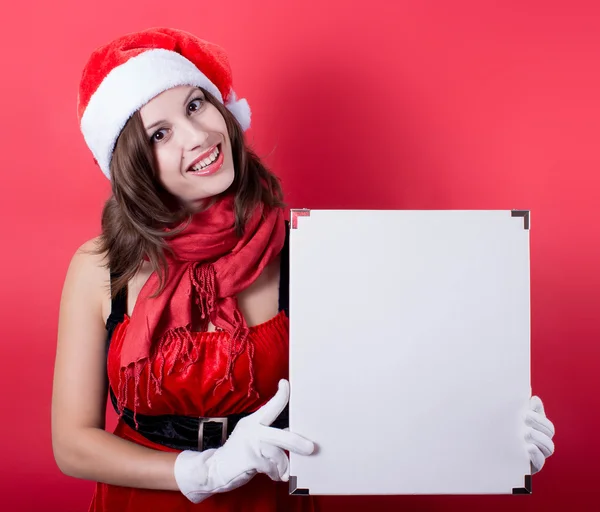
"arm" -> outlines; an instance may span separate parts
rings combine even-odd
[[[289,383],[283,381],[277,394],[259,410],[240,421],[225,444],[221,448],[199,452],[185,451],[178,454],[153,450],[122,439],[103,430],[107,396],[106,381],[105,338],[106,334],[102,312],[102,296],[109,288],[109,272],[101,266],[101,258],[82,252],[93,247],[90,242],[77,251],[68,269],[60,305],[59,329],[52,402],[52,439],[55,458],[60,469],[67,475],[121,486],[180,491],[196,504],[217,492],[226,492],[244,484],[258,472],[265,473],[274,480],[286,480],[289,474],[288,460],[284,450],[307,455],[314,451],[313,443],[293,433],[269,427],[289,401]]]
[[[178,490],[174,475],[174,465],[177,454],[153,450],[122,439],[104,430],[107,394],[106,383],[105,328],[102,313],[102,301],[109,288],[109,271],[102,267],[102,256],[97,256],[84,252],[94,248],[94,242],[90,241],[83,245],[72,258],[65,280],[60,306],[58,337],[52,400],[52,440],[55,459],[62,472],[70,476],[124,486],[171,490]]]

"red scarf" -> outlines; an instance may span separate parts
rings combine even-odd
[[[125,337],[121,354],[121,378],[123,387],[132,376],[137,390],[140,375],[155,348],[165,342],[189,346],[192,322],[192,309],[198,308],[203,325],[201,330],[206,330],[209,321],[229,334],[230,342],[227,372],[216,386],[229,379],[233,390],[232,369],[236,358],[247,349],[248,326],[238,306],[236,295],[253,283],[267,266],[282,250],[285,240],[284,213],[279,207],[266,212],[262,205],[257,207],[245,226],[245,233],[240,239],[235,233],[234,196],[226,195],[206,210],[195,214],[189,226],[181,233],[167,240],[173,254],[166,253],[168,266],[165,288],[157,298],[149,297],[157,290],[158,280],[156,273],[151,275],[139,293]],[[148,364],[148,371],[159,393],[162,376],[154,376]],[[249,396],[253,390],[253,376],[251,367]],[[139,405],[139,398],[136,391],[135,405]]]

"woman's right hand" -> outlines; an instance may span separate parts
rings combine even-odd
[[[255,412],[239,421],[229,438],[222,447],[199,452],[186,450],[179,454],[175,463],[175,479],[180,490],[191,502],[198,503],[215,493],[229,491],[247,483],[257,473],[263,473],[277,481],[287,481],[289,477],[289,460],[284,450],[303,455],[311,455],[314,450],[314,443],[294,433],[269,426],[278,418],[289,401],[290,389],[288,380],[280,380],[278,391],[272,399]]]

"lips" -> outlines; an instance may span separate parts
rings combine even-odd
[[[209,158],[215,151],[218,147],[220,154],[219,144],[216,144],[195,158],[192,162],[188,167],[186,172],[192,172],[194,167],[198,169],[204,160]]]
[[[188,168],[186,172],[195,176],[207,176],[216,173],[222,166],[224,159],[220,144],[217,144],[197,157]]]

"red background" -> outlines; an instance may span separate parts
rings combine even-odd
[[[231,56],[236,92],[249,99],[253,111],[253,129],[248,133],[253,145],[283,180],[289,206],[316,208],[481,209],[531,209],[532,384],[557,428],[556,453],[534,479],[532,496],[450,496],[320,498],[323,510],[502,511],[600,510],[600,473],[598,440],[600,372],[599,288],[600,234],[597,201],[600,190],[598,143],[600,116],[600,3],[593,1],[505,0],[501,2],[477,1],[230,1],[223,3],[197,1],[109,0],[92,2],[39,0],[6,4],[0,34],[3,74],[0,101],[0,155],[2,296],[0,398],[0,484],[4,511],[86,511],[93,484],[63,476],[55,466],[50,443],[50,402],[59,299],[69,258],[82,242],[98,234],[101,207],[109,192],[108,182],[96,167],[78,129],[75,106],[79,76],[91,49],[123,33],[158,25],[182,28],[225,46]]]

